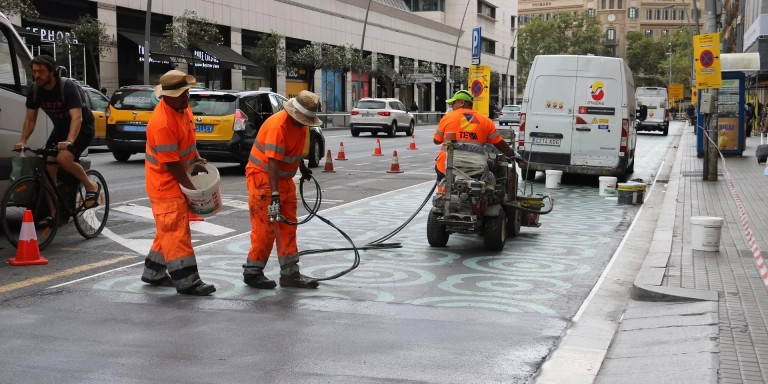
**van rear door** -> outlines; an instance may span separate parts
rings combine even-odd
[[[577,78],[565,72],[560,76],[558,71],[549,71],[536,77],[532,85],[527,107],[526,124],[526,148],[534,153],[540,153],[546,156],[546,163],[566,165],[570,163],[569,157],[571,152],[574,104],[573,97]]]
[[[576,107],[572,147],[571,165],[580,166],[614,167],[618,165],[622,126],[622,111],[626,102],[622,91],[619,68],[614,68],[616,63],[595,63],[600,57],[589,57],[579,60],[579,75],[576,81]]]

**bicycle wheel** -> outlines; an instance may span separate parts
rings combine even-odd
[[[103,176],[97,170],[88,170],[86,173],[90,180],[103,186],[97,200],[98,206],[91,208],[84,208],[86,191],[82,183],[78,183],[78,189],[75,196],[76,201],[75,204],[74,223],[78,231],[84,238],[89,239],[97,237],[102,231],[106,224],[109,213],[109,195],[107,185]]]
[[[61,209],[52,209],[58,202],[55,192],[49,184],[45,183],[33,176],[25,176],[13,182],[5,192],[0,203],[0,219],[5,236],[14,247],[18,246],[18,241],[22,226],[24,211],[29,209],[32,213],[38,248],[42,250],[48,246],[54,238],[58,228],[58,213]]]

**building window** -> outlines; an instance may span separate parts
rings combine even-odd
[[[513,30],[517,28],[516,23],[516,16],[511,16],[511,29]]]
[[[638,16],[638,9],[634,7],[632,7],[628,9],[628,13],[627,14],[629,19],[636,19]]]
[[[685,20],[685,10],[680,10],[679,13],[679,19],[681,20]]]
[[[445,0],[405,0],[410,9],[415,12],[422,11],[445,11]]]
[[[652,10],[648,9],[647,11],[646,9],[646,20],[652,20]]]
[[[615,41],[616,39],[616,30],[614,29],[608,29],[606,32],[606,39],[610,41]]]
[[[661,30],[661,35],[664,36],[668,35],[669,34],[669,30]]]
[[[669,20],[669,10],[664,9],[663,12],[663,20]]]
[[[510,50],[511,48],[510,55],[510,59],[515,60],[515,47],[511,47]]]
[[[672,20],[676,20],[677,18],[677,12],[676,10],[672,10],[670,14],[671,21]]]
[[[609,0],[609,9],[614,9],[615,1],[616,0]]]
[[[616,47],[610,46],[612,47],[606,47],[607,51],[607,56],[612,57],[616,57]]]
[[[657,20],[661,20],[661,11],[660,9],[656,9],[655,12],[655,19]]]
[[[488,4],[481,1],[478,1],[477,6],[477,13],[489,17],[493,19],[495,19],[496,8]]]
[[[645,36],[652,37],[653,35],[653,30],[648,29],[644,31]]]
[[[481,39],[482,51],[483,53],[494,54],[495,54],[495,41],[490,40],[483,38]]]
[[[601,9],[606,9],[606,0],[601,0]]]
[[[617,3],[618,6],[616,7],[619,9],[623,9],[623,0],[618,0]]]
[[[590,7],[587,11],[587,15],[591,17],[594,17],[595,15],[595,9],[591,8]]]

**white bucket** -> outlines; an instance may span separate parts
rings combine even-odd
[[[704,251],[718,251],[720,243],[723,222],[723,218],[716,217],[694,216],[690,218],[692,230],[691,245],[692,249]]]
[[[197,190],[190,190],[180,185],[181,189],[185,196],[191,211],[198,216],[209,216],[215,214],[221,209],[223,204],[220,189],[220,178],[218,170],[209,163],[205,163],[205,168],[208,173],[200,173],[193,176],[192,172],[196,166],[189,167],[188,173],[193,184]]]
[[[562,174],[563,172],[559,170],[545,170],[546,179],[545,186],[550,189],[556,189],[560,188]]]
[[[601,176],[599,179],[599,196],[611,196],[615,197],[617,194],[617,177]]]

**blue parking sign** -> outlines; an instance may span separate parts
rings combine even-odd
[[[479,65],[479,61],[481,54],[481,27],[477,27],[472,30],[472,41],[471,56],[473,63],[477,61]]]

